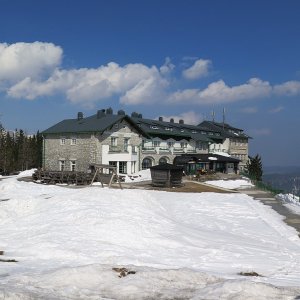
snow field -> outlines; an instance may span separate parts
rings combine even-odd
[[[207,181],[204,183],[211,185],[223,188],[229,189],[248,188],[254,185],[248,180],[244,179],[239,179],[241,180],[215,180]]]
[[[8,299],[30,299],[34,298],[55,299],[169,299],[248,299],[293,299],[300,294],[300,243],[296,231],[283,223],[280,216],[271,209],[243,194],[187,193],[171,193],[155,191],[109,189],[99,187],[69,188],[22,182],[18,182],[14,177],[0,181],[0,199],[10,199],[0,203],[0,250],[5,250],[5,258],[14,258],[20,262],[12,264],[2,264],[0,271],[0,298],[4,295]],[[138,272],[120,279],[111,267],[124,266]],[[255,278],[241,277],[236,273],[254,271],[264,276]]]

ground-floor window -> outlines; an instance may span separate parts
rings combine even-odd
[[[166,164],[168,161],[166,157],[161,157],[159,160],[159,164],[162,165],[162,164]]]
[[[148,169],[152,166],[152,162],[151,158],[146,157],[146,158],[143,159],[142,164],[142,170]]]
[[[125,161],[120,161],[119,164],[119,173],[122,174],[127,174],[127,162]]]
[[[74,160],[70,161],[70,167],[71,171],[75,171],[76,169],[76,162],[77,161]]]
[[[117,168],[117,161],[109,161],[109,165],[114,167]],[[112,170],[109,170],[110,175],[112,172]]]
[[[59,167],[60,171],[64,171],[65,169],[65,160],[60,160],[59,163]]]
[[[136,171],[136,161],[132,161],[131,164],[131,173],[135,173]]]

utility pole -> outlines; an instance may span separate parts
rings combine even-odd
[[[225,106],[223,109],[223,129],[224,131],[225,123]]]

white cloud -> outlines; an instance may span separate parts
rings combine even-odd
[[[129,64],[122,67],[113,62],[95,69],[55,70],[52,75],[45,81],[35,81],[28,77],[19,82],[8,90],[8,95],[17,98],[24,98],[32,100],[38,97],[48,95],[52,95],[56,93],[65,93],[68,99],[74,103],[80,103],[86,106],[91,106],[98,101],[116,95],[122,95],[121,102],[127,104],[134,104],[155,101],[154,96],[159,96],[167,84],[167,80],[163,79],[156,67],[150,67],[140,64]]]
[[[245,113],[250,114],[256,113],[258,111],[257,107],[244,107],[246,108],[242,108],[241,111],[241,112]]]
[[[4,43],[0,43],[0,91],[4,91],[11,97],[33,100],[40,97],[60,94],[65,96],[69,101],[90,107],[103,100],[113,97],[119,98],[120,103],[128,105],[133,104],[171,103],[175,104],[179,103],[210,104],[226,103],[275,96],[294,96],[300,94],[300,81],[289,81],[272,87],[269,82],[256,78],[252,78],[246,83],[234,86],[229,86],[222,80],[213,82],[203,89],[184,89],[172,93],[173,83],[180,83],[174,76],[172,72],[175,67],[168,56],[161,67],[154,66],[150,67],[139,63],[133,63],[121,66],[113,62],[94,68],[86,68],[66,70],[61,67],[63,53],[62,48],[51,43],[33,42],[35,43],[17,43],[9,45]],[[193,66],[183,71],[183,76],[189,79],[194,79],[207,75],[211,64],[211,60],[196,59]],[[244,112],[254,113],[254,109],[247,108]],[[196,58],[185,58],[191,60]]]
[[[282,84],[276,85],[274,87],[274,93],[278,95],[292,96],[299,95],[300,93],[300,82],[298,81],[289,81]]]
[[[195,62],[191,67],[187,69],[182,72],[183,76],[187,79],[195,79],[207,76],[209,72],[209,69],[211,65],[211,61],[209,60],[199,59],[195,61]]]
[[[274,114],[279,112],[285,109],[284,108],[283,106],[279,106],[277,107],[276,107],[272,109],[269,110],[269,113]]]
[[[178,91],[170,95],[169,101],[175,103],[182,103],[191,102],[199,104],[205,104],[226,103],[238,101],[246,99],[262,98],[270,96],[272,89],[269,82],[263,81],[257,78],[251,78],[247,83],[240,85],[231,87],[227,86],[223,80],[219,80],[208,85],[208,87],[202,90],[196,89],[187,89],[182,91]]]
[[[120,103],[125,104],[140,104],[142,103],[147,104],[151,104],[156,103],[160,101],[165,98],[164,90],[168,83],[167,81],[158,77],[150,77],[140,81],[131,89],[126,92],[125,95],[120,98]]]
[[[2,86],[6,82],[10,83],[15,83],[27,77],[36,79],[40,79],[51,74],[56,67],[60,65],[63,51],[60,47],[50,43],[35,42],[33,43],[20,43],[22,42],[13,44],[0,43],[0,81]]]
[[[200,114],[198,114],[193,111],[188,111],[190,112],[185,112],[178,115],[164,116],[162,116],[164,121],[169,121],[172,117],[174,120],[174,121],[178,123],[180,119],[181,120],[184,120],[184,123],[187,124],[194,125],[198,125],[202,120],[203,122],[203,116]]]
[[[174,63],[173,65],[170,58],[168,57],[166,57],[164,65],[163,64],[160,68],[160,72],[162,75],[166,75],[172,72],[175,67]]]

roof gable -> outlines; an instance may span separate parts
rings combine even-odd
[[[99,132],[103,132],[111,127],[115,124],[120,122],[126,120],[129,125],[133,127],[136,131],[144,136],[148,137],[147,133],[142,130],[136,123],[132,121],[130,117],[126,115],[120,115],[106,114],[99,117],[96,114],[89,117],[84,118],[80,119],[67,119],[62,121],[43,131],[42,134],[46,135],[49,134],[55,134],[76,133]]]

